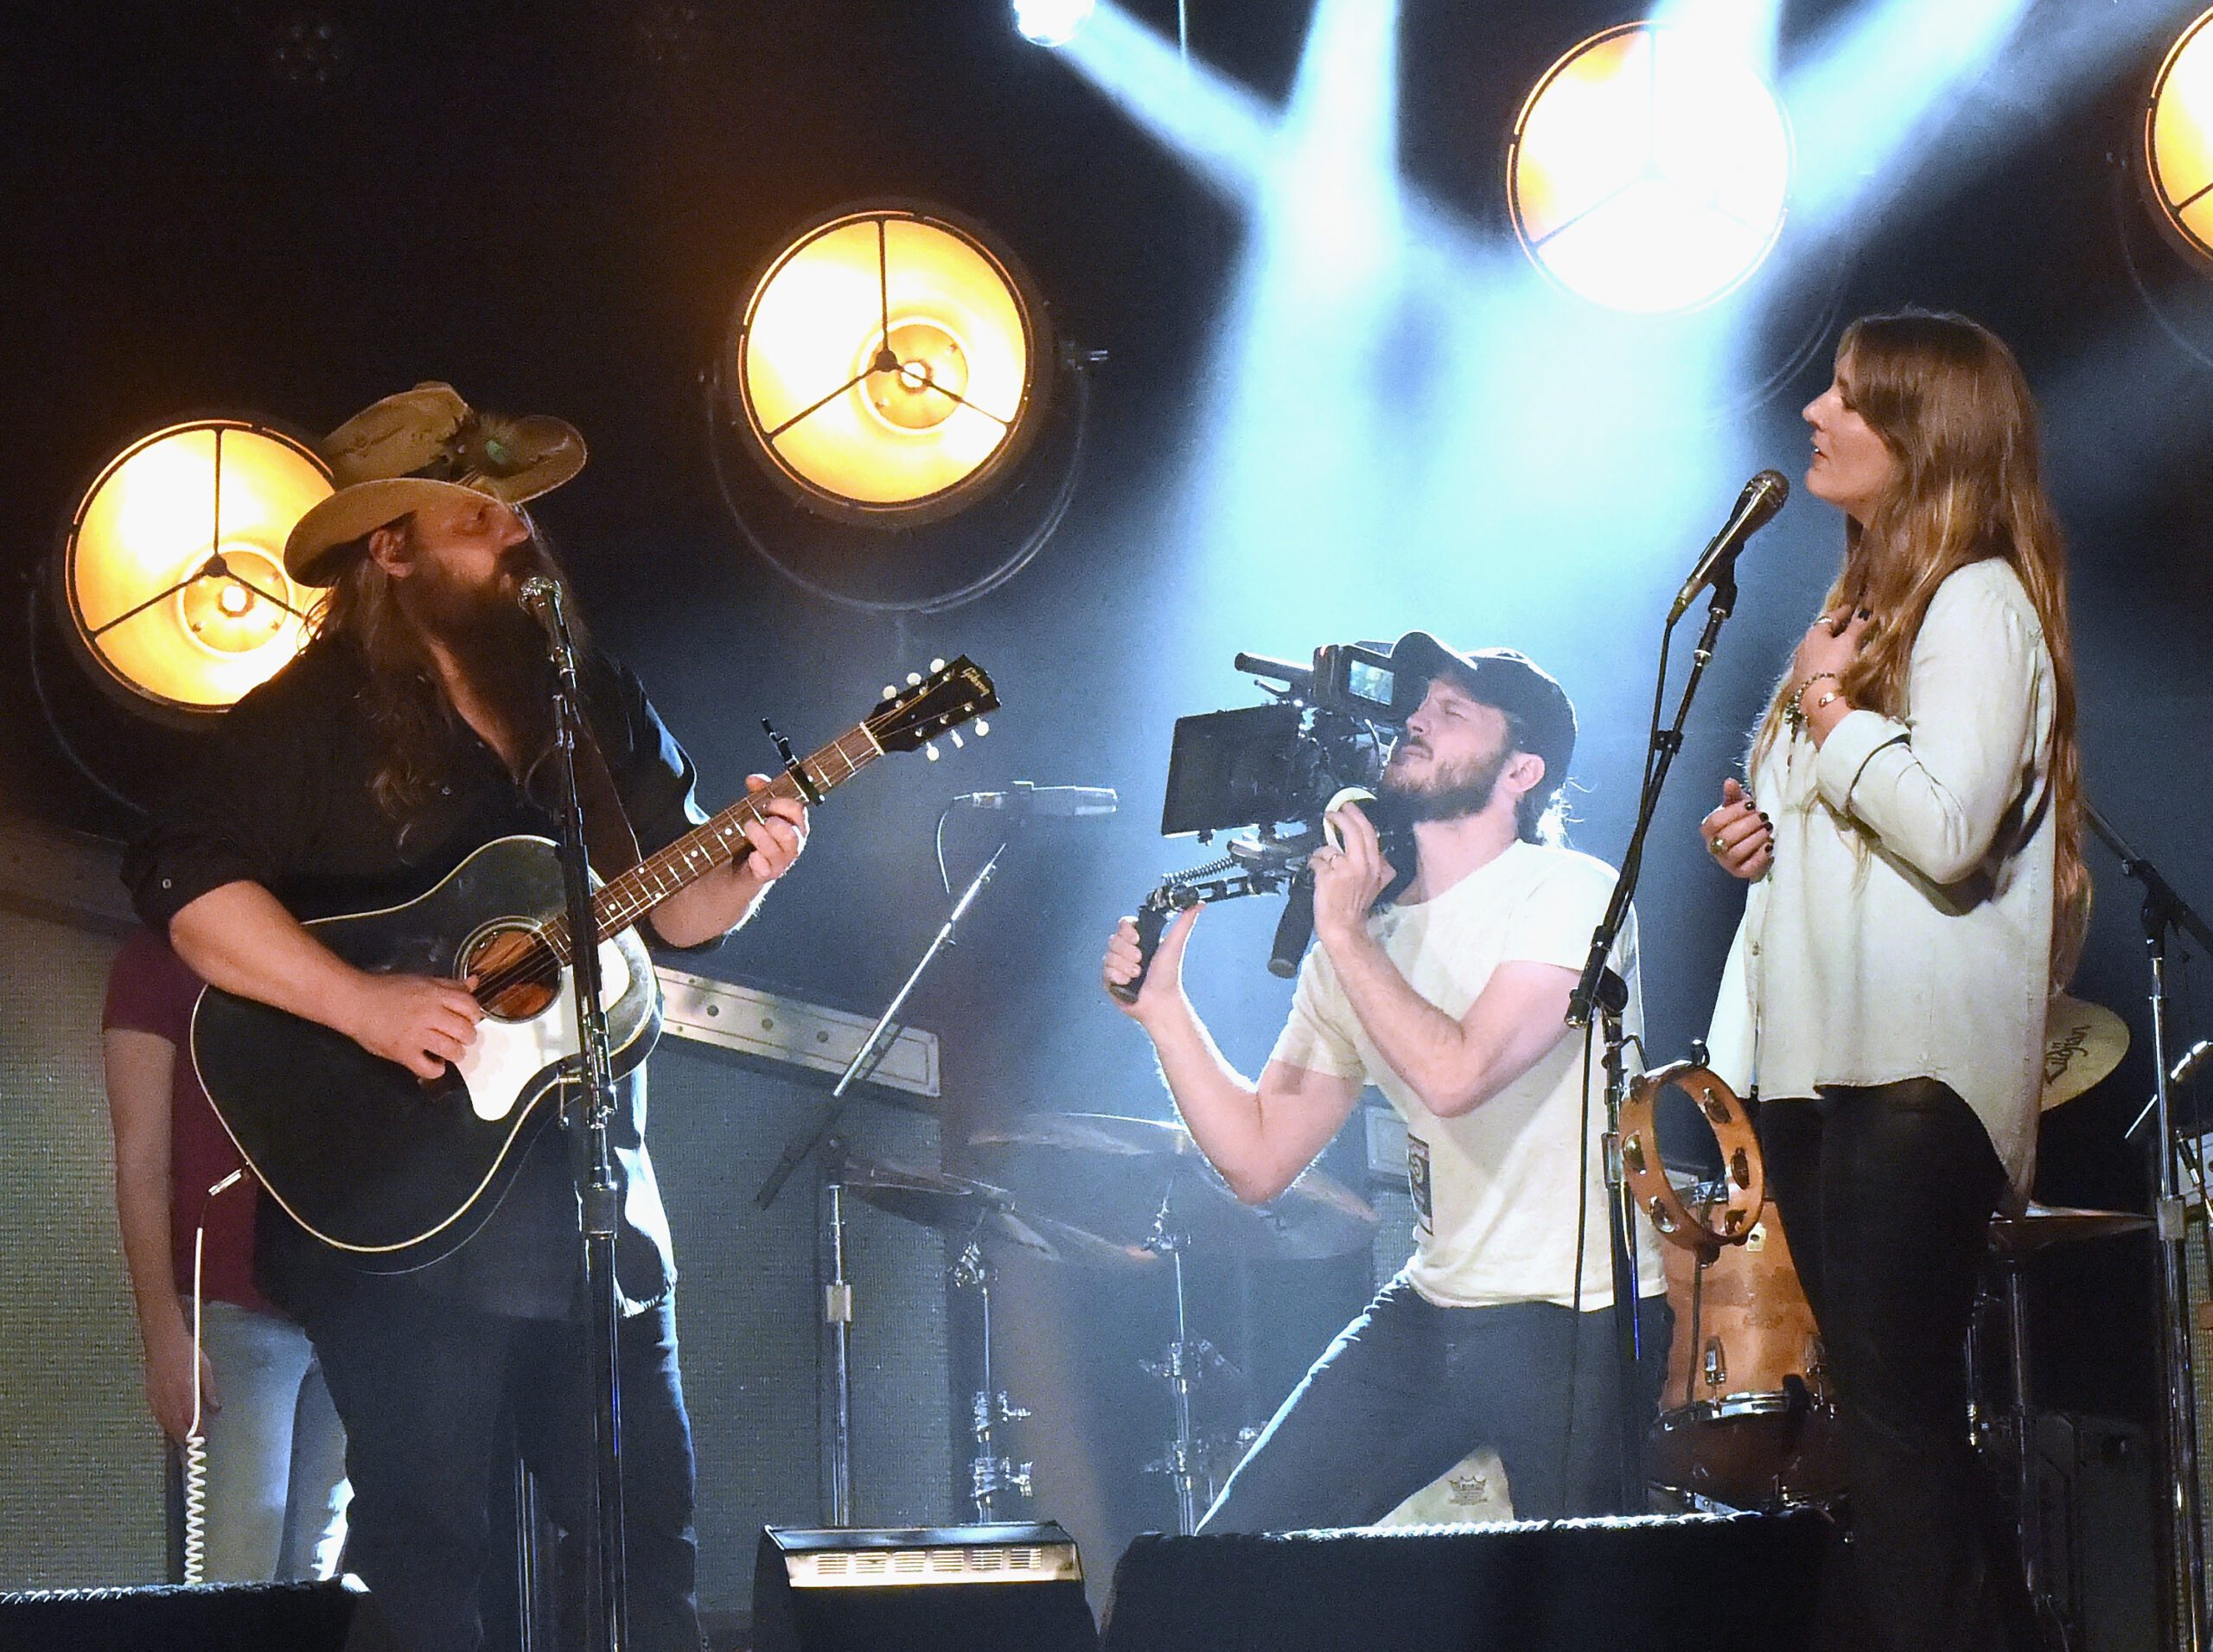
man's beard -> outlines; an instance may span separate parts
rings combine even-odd
[[[520,584],[534,574],[561,580],[559,569],[534,539],[510,547],[501,558],[501,576],[484,586],[469,586],[453,579],[441,564],[426,558],[419,565],[410,609],[419,628],[449,650],[468,684],[511,743],[525,773],[552,743],[552,683],[544,632],[520,601]],[[580,649],[585,645],[571,605],[571,628]]]
[[[1509,745],[1503,744],[1488,758],[1468,760],[1454,766],[1438,766],[1432,755],[1432,769],[1425,779],[1412,780],[1394,762],[1387,767],[1381,782],[1382,794],[1399,801],[1403,817],[1412,823],[1461,819],[1481,812],[1491,804],[1500,776],[1515,753]]]

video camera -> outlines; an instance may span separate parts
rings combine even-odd
[[[1323,843],[1323,814],[1344,793],[1353,793],[1378,829],[1384,853],[1398,874],[1380,899],[1393,899],[1413,877],[1411,832],[1386,799],[1378,802],[1381,775],[1399,727],[1419,702],[1426,680],[1401,682],[1387,652],[1362,643],[1317,647],[1310,667],[1240,652],[1235,667],[1263,680],[1272,703],[1186,717],[1176,724],[1163,808],[1163,836],[1196,835],[1204,843],[1223,830],[1250,829],[1227,842],[1224,858],[1168,877],[1144,902],[1137,916],[1141,955],[1148,964],[1170,912],[1204,902],[1281,891],[1288,896],[1269,962],[1270,971],[1285,979],[1294,974],[1312,935],[1312,882],[1307,858]],[[1136,983],[1121,996],[1135,998]]]

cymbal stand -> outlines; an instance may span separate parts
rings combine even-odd
[[[992,1362],[991,1267],[979,1243],[971,1241],[959,1256],[952,1277],[954,1286],[974,1289],[979,1305],[979,1387],[971,1397],[970,1433],[974,1447],[969,1477],[973,1514],[978,1523],[991,1524],[1003,1518],[994,1504],[1010,1492],[1026,1499],[1032,1496],[1031,1463],[1016,1464],[998,1451],[993,1431],[998,1424],[1017,1422],[1032,1415],[1029,1408],[1013,1405],[1005,1393],[995,1389]]]
[[[1198,1487],[1205,1473],[1205,1450],[1196,1433],[1192,1403],[1193,1387],[1212,1361],[1221,1358],[1208,1342],[1190,1338],[1183,1257],[1189,1237],[1169,1228],[1170,1197],[1164,1197],[1144,1248],[1157,1254],[1167,1254],[1171,1263],[1177,1335],[1159,1361],[1141,1362],[1142,1370],[1169,1381],[1176,1428],[1164,1457],[1147,1465],[1147,1472],[1164,1472],[1169,1477],[1177,1495],[1178,1534],[1194,1534],[1201,1514]]]
[[[2155,1083],[2154,1209],[2159,1243],[2159,1336],[2165,1391],[2163,1428],[2166,1484],[2161,1488],[2160,1521],[2167,1565],[2161,1604],[2172,1652],[2204,1652],[2207,1643],[2206,1569],[2198,1477],[2186,1264],[2186,1204],[2178,1185],[2176,1132],[2170,1104],[2169,1005],[2165,968],[2169,935],[2178,929],[2213,958],[2213,933],[2148,860],[2136,854],[2096,808],[2085,802],[2085,815],[2093,831],[2117,857],[2123,872],[2143,887],[2142,923],[2152,974],[2150,1002]]]
[[[2036,1620],[2052,1633],[2047,1644],[2066,1649],[2078,1642],[2062,1610],[2047,1571],[2042,1502],[2038,1483],[2034,1412],[2031,1401],[2029,1331],[2025,1280],[2025,1256],[2000,1252],[1993,1259],[2000,1279],[1999,1298],[2005,1344],[2004,1356],[2009,1402],[2002,1428],[2010,1432],[2014,1508],[2023,1580]]]

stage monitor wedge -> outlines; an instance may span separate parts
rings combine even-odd
[[[753,1607],[753,1652],[1095,1652],[1099,1642],[1083,1589],[1083,1572],[1075,1545],[1062,1528],[1047,1522],[925,1528],[764,1529],[758,1552]]]

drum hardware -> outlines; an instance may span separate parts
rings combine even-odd
[[[979,1387],[971,1397],[969,1432],[973,1446],[969,1472],[970,1495],[976,1522],[992,1525],[1000,1518],[995,1506],[1000,1497],[1011,1492],[1026,1499],[1032,1496],[1032,1464],[1026,1461],[1017,1465],[999,1452],[994,1436],[995,1426],[1029,1419],[1030,1409],[1012,1404],[1006,1393],[994,1388],[992,1362],[991,1267],[979,1242],[973,1241],[961,1251],[952,1276],[955,1287],[974,1290],[979,1306]]]
[[[1190,1242],[1189,1235],[1170,1230],[1171,1198],[1163,1197],[1147,1248],[1170,1258],[1177,1333],[1160,1359],[1139,1362],[1145,1374],[1166,1380],[1170,1393],[1175,1431],[1163,1457],[1145,1465],[1145,1472],[1166,1474],[1175,1491],[1179,1534],[1195,1533],[1202,1510],[1199,1487],[1204,1479],[1212,1486],[1208,1467],[1213,1447],[1196,1432],[1192,1400],[1195,1386],[1204,1378],[1241,1374],[1207,1341],[1189,1335],[1183,1255]]]
[[[1984,1295],[1997,1309],[1999,1349],[1994,1361],[1984,1348],[1987,1317],[1979,1312],[1973,1323],[1967,1349],[1971,1444],[1988,1457],[2000,1458],[2007,1466],[2024,1581],[2034,1611],[2061,1648],[2074,1644],[2048,1566],[2038,1483],[2025,1269],[2029,1258],[2056,1244],[2146,1230],[2152,1219],[2133,1213],[2031,1205],[2022,1213],[1994,1216],[1990,1226],[1991,1255],[1998,1287]],[[1993,1363],[2003,1371],[2006,1404],[1993,1416],[1986,1418],[1980,1405]]]
[[[1172,1282],[1176,1334],[1159,1359],[1140,1362],[1145,1373],[1167,1381],[1172,1402],[1174,1431],[1163,1456],[1145,1470],[1167,1475],[1175,1490],[1179,1534],[1194,1532],[1214,1482],[1211,1470],[1230,1443],[1197,1432],[1193,1393],[1201,1381],[1240,1374],[1209,1343],[1191,1335],[1185,1272],[1186,1253],[1260,1260],[1322,1260],[1366,1247],[1379,1221],[1372,1207],[1329,1177],[1311,1169],[1268,1206],[1256,1208],[1240,1201],[1205,1160],[1188,1131],[1170,1122],[1105,1114],[1034,1114],[969,1139],[1022,1210],[1051,1210],[1061,1227],[1132,1251],[1148,1263],[1166,1257]]]
[[[1827,1394],[1822,1349],[1779,1222],[1772,1210],[1711,1258],[1687,1242],[1663,1249],[1676,1323],[1661,1414],[1649,1431],[1649,1451],[1655,1490],[1694,1509],[1771,1508],[1827,1501],[1842,1489],[1835,1415]],[[1719,1181],[1680,1190],[1689,1220],[1680,1231],[1714,1226],[1707,1213],[1727,1202],[1728,1185]]]
[[[1141,1254],[1159,1253],[1154,1242],[1163,1199],[1173,1200],[1177,1232],[1192,1249],[1208,1255],[1275,1260],[1323,1260],[1364,1248],[1379,1221],[1374,1209],[1331,1177],[1310,1169],[1271,1204],[1259,1208],[1242,1202],[1206,1161],[1188,1132],[1172,1122],[1106,1114],[1039,1113],[970,1136],[994,1177],[1026,1211],[1036,1210]]]
[[[2156,1118],[2153,1158],[2163,1400],[2160,1534],[2166,1585],[2161,1591],[2163,1643],[2176,1652],[2203,1652],[2208,1642],[2207,1572],[2198,1473],[2186,1272],[2186,1206],[2181,1186],[2178,1124],[2172,1105],[2173,1087],[2166,965],[2171,936],[2185,935],[2205,956],[2213,957],[2213,929],[2184,901],[2152,863],[2136,853],[2098,809],[2085,799],[2082,812],[2091,830],[2115,856],[2124,875],[2138,882],[2144,892],[2141,921],[2151,976],[2150,1003],[2154,1088],[2150,1113]]]

